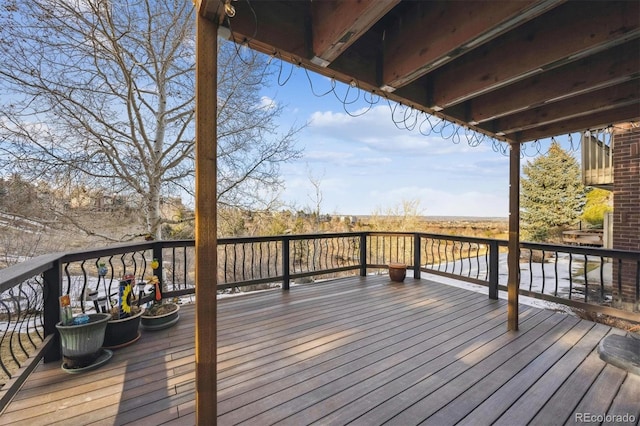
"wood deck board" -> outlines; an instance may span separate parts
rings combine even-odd
[[[575,408],[605,366],[605,362],[601,360],[596,351],[592,351],[586,359],[576,367],[569,378],[565,380],[561,387],[557,389],[551,397],[539,410],[537,414],[532,420],[533,424],[551,424],[553,423],[562,424],[569,420],[567,416],[567,407]]]
[[[635,418],[637,424],[640,417],[640,376],[628,374],[621,386],[619,391],[612,402],[607,414],[611,416],[618,416],[630,415]],[[603,422],[603,425],[617,425],[628,421],[623,418],[619,420],[615,419],[615,417],[611,417]]]
[[[389,346],[398,342],[415,345],[425,340],[424,333],[440,333],[437,337],[433,338],[432,343],[446,339],[444,332],[448,328],[466,326],[464,318],[458,318],[454,316],[479,310],[473,305],[468,310],[459,310],[458,314],[438,315],[438,312],[434,312],[435,318],[430,315],[424,315],[423,321],[417,321],[410,327],[404,327],[401,332],[393,328],[366,338],[344,344],[331,350],[292,365],[293,368],[285,368],[275,371],[271,371],[261,377],[238,386],[233,389],[225,389],[220,391],[219,404],[224,404],[230,395],[240,395],[257,388],[256,384],[270,393],[278,389],[274,388],[277,379],[277,385],[286,384],[291,377],[296,383],[305,380],[314,376],[316,370],[321,373],[365,357],[380,357],[384,355],[383,351],[388,350]],[[219,407],[222,413],[224,405]]]
[[[593,324],[578,322],[570,327],[560,330],[544,343],[540,340],[525,350],[521,356],[513,358],[499,368],[499,371],[493,372],[484,378],[478,385],[485,394],[486,399],[465,417],[463,424],[473,424],[476,418],[482,418],[482,424],[491,424],[519,398],[554,362],[558,361],[567,350],[578,342],[591,328]],[[468,392],[476,394],[481,393],[480,389],[476,388]],[[498,375],[501,377],[496,381],[493,377]]]
[[[501,314],[461,334],[457,334],[454,338],[455,328],[444,334],[445,343],[438,341],[437,345],[400,363],[395,364],[375,375],[360,378],[360,380],[325,399],[321,408],[317,404],[309,407],[284,420],[282,424],[299,424],[304,421],[332,422],[327,415],[327,406],[336,409],[346,409],[350,407],[358,407],[362,405],[352,403],[364,397],[369,402],[373,393],[394,382],[397,383],[410,376],[417,375],[424,376],[430,370],[437,371],[439,366],[450,362],[463,353],[472,351],[477,345],[479,341],[504,333],[504,316]],[[333,418],[347,419],[346,413],[333,411],[332,415],[338,415]],[[389,388],[385,388],[384,394],[389,395]],[[407,388],[403,383],[402,388]]]
[[[290,370],[293,363],[309,359],[315,360],[327,353],[332,356],[340,354],[346,350],[349,351],[354,347],[358,349],[364,349],[365,339],[370,338],[379,339],[382,333],[392,339],[402,339],[405,335],[404,331],[423,325],[428,328],[433,328],[448,321],[460,321],[455,317],[459,314],[455,312],[444,313],[444,306],[433,305],[429,311],[416,313],[422,315],[422,319],[412,319],[419,322],[409,322],[399,323],[397,318],[403,316],[398,314],[391,316],[380,323],[368,323],[357,328],[353,328],[351,332],[343,332],[333,336],[326,336],[318,339],[311,345],[298,347],[295,352],[290,351],[285,358],[279,357],[267,360],[271,366],[271,370],[275,370],[281,367]],[[247,370],[254,365],[245,361],[237,366],[234,372],[236,378],[241,373],[247,372],[254,379],[256,375]],[[451,305],[457,306],[458,301],[450,301]],[[221,379],[225,379],[226,375],[221,375]],[[242,374],[243,379],[247,376]],[[475,304],[470,309],[474,309]]]
[[[502,325],[492,328],[488,331],[480,334],[460,345],[451,347],[449,351],[443,353],[409,371],[405,374],[396,377],[385,383],[377,383],[366,395],[362,395],[357,403],[348,404],[322,418],[320,422],[337,422],[342,419],[352,421],[358,424],[366,424],[371,421],[382,421],[390,419],[397,413],[408,406],[419,397],[413,390],[419,385],[426,394],[441,385],[448,377],[453,377],[465,368],[463,364],[457,361],[485,346],[490,342],[498,341],[503,338],[507,333],[506,327]],[[525,330],[531,323],[535,324],[545,317],[541,314],[523,310],[523,317],[526,317],[522,326]],[[538,320],[532,322],[533,317]],[[474,329],[468,330],[473,333]]]
[[[181,365],[190,360],[182,358],[173,361],[172,354],[176,351],[181,351],[184,346],[177,346],[170,349],[158,349],[152,352],[127,358],[127,354],[116,352],[108,364],[90,374],[66,375],[67,379],[61,382],[59,363],[56,368],[57,376],[49,376],[44,380],[40,380],[37,375],[32,376],[33,380],[29,380],[17,397],[15,402],[40,395],[40,400],[58,397],[66,398],[65,389],[74,394],[81,393],[87,390],[95,389],[95,384],[100,383],[105,387],[120,383],[122,374],[127,374],[127,385],[136,386],[152,381],[156,377],[164,375],[167,370]],[[193,345],[193,336],[186,345],[190,349]]]
[[[623,370],[605,363],[605,366],[596,380],[589,389],[573,412],[576,413],[591,413],[601,415],[606,414],[614,397],[619,391],[620,386],[627,375]],[[576,424],[576,418],[572,414],[567,420],[566,424]]]
[[[320,323],[316,323],[303,330],[286,334],[280,337],[276,337],[269,334],[274,327],[269,323],[267,327],[256,327],[264,336],[271,337],[269,340],[230,351],[221,356],[218,361],[218,369],[223,372],[227,366],[232,366],[240,363],[244,365],[244,359],[237,360],[241,355],[249,354],[249,358],[260,359],[270,363],[273,359],[268,356],[309,342],[314,346],[318,340],[330,335],[344,335],[348,333],[352,334],[363,329],[363,327],[370,328],[383,325],[391,319],[395,321],[398,317],[397,312],[403,310],[421,302],[413,302],[408,298],[400,300],[395,300],[391,303],[382,303],[374,309],[369,309],[364,312],[353,312],[344,318],[337,314],[335,308],[326,308],[326,320]],[[372,301],[367,301],[370,305]]]
[[[283,333],[280,324],[288,324],[286,331],[294,332],[307,329],[322,324],[329,324],[334,327],[339,325],[341,321],[354,315],[369,316],[395,309],[411,298],[413,294],[406,292],[399,292],[395,294],[385,294],[381,288],[379,292],[367,293],[365,298],[360,294],[344,296],[340,293],[336,294],[334,299],[326,301],[324,305],[290,306],[284,307],[277,318],[267,318],[269,322],[261,325],[248,311],[240,320],[240,324],[220,322],[219,326],[221,333],[225,332],[233,335],[236,339],[220,338],[226,342],[236,340],[243,343],[247,342],[246,338],[256,338],[265,340],[260,332],[255,330],[256,324],[260,324],[261,328],[266,326],[276,334]],[[443,289],[437,293],[444,297],[448,294],[461,294],[460,289],[449,290]],[[237,349],[232,344],[219,348],[219,353]],[[373,300],[376,300],[375,309],[371,314]],[[243,328],[249,329],[247,333]],[[235,330],[233,333],[228,330]]]
[[[274,418],[276,411],[288,413],[290,408],[295,411],[305,408],[313,402],[323,400],[326,396],[346,389],[364,380],[374,377],[382,382],[392,369],[409,369],[419,362],[419,357],[429,353],[427,360],[435,354],[444,351],[447,345],[453,346],[457,344],[456,338],[469,328],[467,320],[475,318],[472,316],[466,316],[455,321],[449,321],[407,339],[399,340],[395,338],[388,339],[385,346],[364,356],[351,355],[349,362],[338,364],[323,364],[315,370],[295,370],[296,374],[289,376],[289,380],[283,380],[287,386],[280,391],[258,401],[247,405],[248,399],[236,401],[235,413],[221,416],[221,420],[233,422],[246,419],[261,412],[261,408],[270,406],[279,401],[288,401],[270,412],[255,419],[263,424],[269,424],[280,419]],[[461,342],[471,338],[470,334],[459,338]],[[502,325],[496,321],[495,326]],[[220,410],[226,408],[226,403]],[[266,389],[271,390],[273,385]],[[252,397],[252,393],[246,396]]]
[[[234,340],[238,340],[243,343],[226,345],[217,349],[220,355],[219,362],[228,358],[263,347],[272,347],[275,339],[282,341],[292,340],[299,336],[308,338],[310,330],[321,332],[325,330],[344,328],[352,328],[355,321],[369,322],[374,321],[383,321],[388,318],[388,313],[395,311],[411,302],[412,294],[407,294],[402,298],[383,298],[379,300],[374,309],[370,308],[373,297],[366,300],[359,299],[345,306],[337,305],[340,301],[328,307],[323,307],[317,315],[311,310],[305,310],[300,314],[301,320],[297,318],[287,319],[283,322],[290,325],[284,331],[278,323],[271,321],[264,327],[257,327],[252,323],[252,332],[243,334],[240,330],[234,334]],[[460,292],[435,295],[441,299],[448,295],[452,298],[463,297]],[[231,327],[222,323],[222,328]]]
[[[528,346],[530,342],[557,325],[562,319],[554,315],[547,318],[533,328],[529,330],[527,322],[524,323],[518,339],[514,339],[511,333],[502,334],[497,338],[486,342],[471,352],[465,354],[435,374],[430,371],[422,377],[408,378],[412,380],[397,389],[402,392],[395,398],[389,399],[357,420],[357,424],[365,424],[373,419],[382,418],[389,420],[400,417],[410,416],[412,412],[407,410],[415,410],[420,406],[430,405],[432,413],[450,401],[455,402],[455,398],[519,352],[522,348]],[[462,416],[476,405],[472,404],[467,407],[462,406],[463,412],[458,412],[456,406],[454,410],[454,416]],[[459,403],[466,404],[470,402],[463,398]]]
[[[218,424],[273,424],[394,424],[515,423],[524,424],[573,423],[576,412],[623,414],[640,415],[637,398],[640,379],[601,361],[594,350],[604,335],[621,331],[562,314],[521,305],[520,332],[507,332],[505,301],[491,301],[485,295],[430,281],[407,278],[403,284],[393,284],[384,276],[342,278],[312,285],[293,286],[289,293],[273,290],[218,300],[218,344],[210,349],[218,352]],[[109,363],[89,373],[70,375],[60,370],[59,363],[39,365],[13,401],[0,416],[0,425],[133,424],[191,425],[195,423],[194,306],[183,305],[180,322],[172,329],[143,333],[139,342],[116,351]]]
[[[571,348],[538,379],[535,383],[528,387],[498,420],[496,425],[512,425],[519,422],[529,423],[545,403],[552,397],[555,392],[573,372],[577,365],[581,364],[589,355],[595,353],[596,344],[606,335],[610,328],[597,325]],[[519,381],[518,376],[511,380]],[[526,371],[522,374],[531,374]]]

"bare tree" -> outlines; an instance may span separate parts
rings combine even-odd
[[[320,176],[315,176],[312,171],[308,166],[308,177],[309,181],[313,187],[314,191],[313,195],[308,195],[309,199],[313,202],[313,213],[315,216],[315,220],[316,232],[320,226],[321,207],[323,199],[323,193],[321,188],[322,180],[326,172],[324,170]]]
[[[129,196],[147,220],[142,233],[162,238],[162,224],[171,220],[162,217],[160,205],[165,195],[193,196],[194,98],[195,60],[193,3],[182,0],[113,2],[104,0],[35,0],[27,2],[4,1],[0,27],[0,89],[8,93],[0,107],[0,160],[4,169],[18,172],[32,179],[52,180],[56,176],[72,177],[77,183]],[[298,156],[294,137],[299,128],[293,127],[281,135],[276,134],[275,122],[283,108],[261,99],[266,63],[264,57],[253,54],[240,55],[233,45],[226,43],[220,48],[219,137],[218,143],[219,183],[219,203],[243,206],[272,203],[279,185],[278,164]]]
[[[420,206],[420,199],[414,199],[410,200],[404,199],[395,206],[383,209],[379,208],[374,211],[372,215],[371,222],[375,230],[387,231],[412,232],[421,229],[422,217],[426,211]]]

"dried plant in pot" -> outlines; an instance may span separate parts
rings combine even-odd
[[[163,301],[158,277],[154,275],[147,282],[153,286],[154,297],[152,305],[145,309],[141,317],[141,325],[144,330],[155,331],[165,329],[171,327],[177,323],[179,319],[179,312],[180,306],[175,303]]]

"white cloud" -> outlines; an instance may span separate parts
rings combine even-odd
[[[322,211],[329,213],[367,215],[376,211],[389,209],[400,205],[403,200],[419,200],[426,216],[457,216],[504,217],[508,216],[508,185],[499,185],[482,179],[472,178],[462,179],[456,184],[447,177],[436,171],[438,179],[418,176],[401,176],[386,169],[374,166],[364,169],[362,173],[345,173],[339,168],[328,169],[321,181],[323,196]],[[309,203],[309,194],[313,194],[313,189],[306,175],[299,174],[286,178],[286,189],[282,195],[288,202],[303,206]]]
[[[457,144],[450,140],[444,139],[434,134],[426,136],[417,130],[418,126],[412,131],[403,128],[404,122],[397,125],[393,122],[399,120],[396,113],[396,118],[392,117],[393,113],[387,106],[376,106],[369,110],[363,109],[354,112],[353,115],[329,111],[317,111],[311,114],[308,132],[313,139],[326,139],[346,144],[369,148],[377,152],[388,153],[392,152],[399,156],[424,157],[474,151],[478,152],[488,150],[487,146],[472,147],[468,146],[465,135],[461,132],[460,137],[456,138]],[[408,119],[407,126],[411,126],[412,119]],[[432,117],[431,122],[435,124],[437,120]],[[426,116],[422,115],[419,119],[423,121]]]
[[[458,216],[463,215],[483,217],[506,217],[508,213],[508,195],[506,191],[502,196],[489,192],[467,191],[459,192],[443,191],[428,187],[412,186],[404,186],[387,191],[371,190],[368,195],[374,199],[380,200],[378,207],[390,207],[400,205],[403,200],[419,200],[426,216]]]
[[[315,150],[305,152],[304,156],[305,160],[312,162],[316,162],[335,165],[341,167],[355,167],[359,168],[385,164],[389,163],[393,160],[387,157],[376,157],[372,156],[366,157],[361,156],[355,153],[336,151],[319,151]]]
[[[274,109],[278,106],[276,102],[273,98],[266,96],[262,96],[260,101],[259,108],[267,110]]]
[[[304,159],[283,169],[286,187],[282,198],[302,208],[310,204],[310,194],[314,191],[305,170],[322,170],[321,189],[323,193],[322,211],[328,213],[367,215],[377,210],[397,207],[404,200],[418,200],[428,216],[452,216],[505,217],[508,213],[508,158],[493,150],[489,140],[479,146],[469,146],[465,129],[460,129],[455,137],[450,136],[456,128],[448,124],[444,132],[447,139],[439,135],[442,126],[437,118],[431,117],[429,122],[420,122],[427,116],[421,113],[415,121],[415,112],[398,107],[392,110],[384,101],[374,107],[357,109],[364,103],[337,106],[316,98],[304,106],[316,108],[307,114],[309,125],[298,137],[300,144],[305,147]],[[344,106],[349,112],[335,110]]]

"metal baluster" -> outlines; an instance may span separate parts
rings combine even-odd
[[[570,282],[569,291],[569,300],[573,299],[572,298],[573,284],[573,274],[572,267],[573,257],[572,253],[569,253],[569,284]]]
[[[555,251],[555,262],[554,266],[555,276],[555,287],[554,296],[556,296],[557,298],[558,292],[559,281],[558,276],[558,251]]]
[[[585,295],[584,299],[585,303],[588,301],[588,275],[587,277],[588,271],[588,259],[586,253],[584,256],[584,283],[585,287],[584,291]]]
[[[545,252],[546,251],[542,250],[542,288],[541,293],[544,294],[546,280],[545,275]]]

